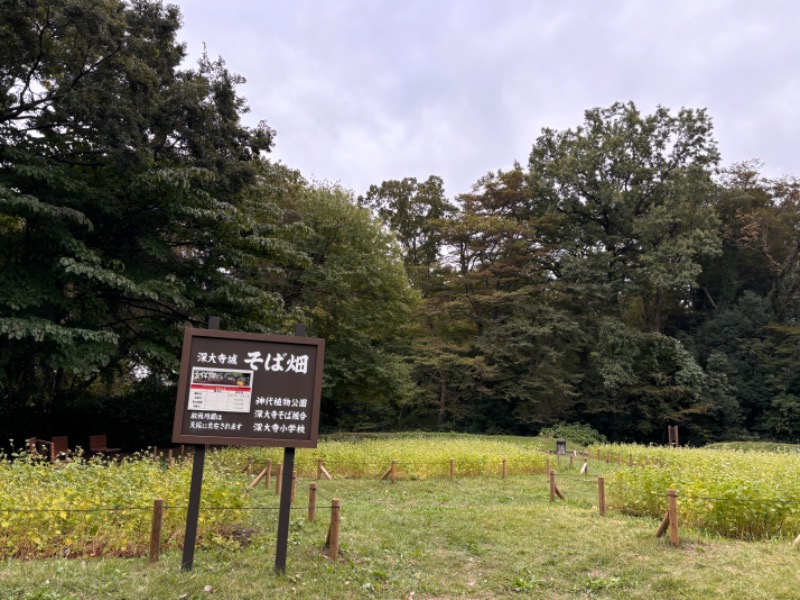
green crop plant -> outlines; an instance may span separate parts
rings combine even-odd
[[[679,520],[681,524],[728,537],[742,539],[793,538],[800,534],[800,480],[796,475],[800,467],[800,454],[708,449],[664,448],[618,445],[592,448],[601,456],[608,452],[620,452],[627,457],[632,456],[637,467],[616,472],[607,481],[607,496],[611,507],[635,515],[662,516],[666,508],[667,489],[675,489],[678,495]]]
[[[163,498],[166,506],[163,521],[163,541],[167,548],[181,545],[183,536],[191,472],[190,462],[179,462],[173,467],[138,455],[121,461],[73,457],[70,461],[53,464],[34,460],[23,454],[12,460],[0,459],[0,556],[39,557],[44,556],[139,555],[147,553],[154,498]],[[242,483],[209,469],[204,478],[198,541],[201,545],[219,544],[221,532],[229,531],[242,516],[237,510],[201,510],[210,507],[242,508],[248,506],[248,497],[242,493]]]

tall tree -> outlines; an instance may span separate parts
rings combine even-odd
[[[325,377],[323,395],[323,426],[351,429],[374,429],[397,426],[398,415],[412,392],[408,365],[405,361],[408,347],[408,325],[419,298],[409,285],[399,245],[366,208],[360,207],[350,192],[338,186],[307,183],[295,173],[272,165],[273,176],[268,181],[282,180],[295,188],[278,199],[286,220],[298,226],[292,234],[304,251],[308,260],[283,269],[281,278],[270,277],[273,289],[281,290],[287,309],[296,311],[308,324],[312,334],[326,338]]]
[[[574,347],[583,377],[582,391],[574,406],[611,434],[620,435],[630,430],[631,407],[641,407],[635,430],[638,437],[656,439],[668,416],[702,414],[703,373],[680,343],[661,334],[675,332],[671,320],[682,319],[701,271],[703,259],[720,253],[719,223],[713,205],[718,190],[711,176],[719,158],[709,116],[702,110],[681,109],[676,116],[660,107],[651,115],[642,115],[633,103],[617,103],[608,108],[587,110],[582,126],[558,132],[546,128],[534,146],[529,162],[531,195],[536,213],[543,217],[540,230],[552,252],[552,273],[567,301],[561,306],[573,313],[584,344]]]
[[[696,286],[702,257],[719,254],[720,246],[717,217],[711,204],[716,190],[711,173],[720,158],[712,134],[712,123],[704,110],[683,109],[676,115],[661,107],[651,115],[642,115],[633,103],[617,103],[606,109],[587,110],[583,126],[558,132],[546,128],[532,150],[529,163],[532,191],[542,210],[558,219],[551,236],[559,248],[557,275],[572,284],[584,303],[603,312],[615,307],[619,315],[633,300],[641,305],[642,328],[657,332],[663,331],[668,311],[678,310],[687,290]]]
[[[270,258],[274,249],[263,242],[266,229],[244,215],[256,200],[257,158],[271,147],[273,132],[265,125],[249,130],[239,120],[246,107],[235,87],[244,80],[226,70],[223,61],[203,58],[196,70],[180,70],[185,48],[175,40],[181,19],[177,8],[148,0],[1,0],[0,5],[0,323],[0,398],[4,412],[32,416],[80,397],[101,379],[111,380],[135,366],[170,376],[175,366],[182,325],[202,322],[212,312],[225,318],[226,326],[263,330],[283,320],[281,297],[236,277],[253,257]]]

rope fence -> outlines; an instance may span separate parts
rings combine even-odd
[[[590,456],[570,455],[544,455],[545,470],[529,469],[528,473],[546,476],[550,502],[568,501],[571,485],[597,487],[596,503],[591,499],[591,505],[602,516],[606,516],[609,508],[606,498],[606,480],[604,476],[591,477],[588,472]],[[654,534],[659,539],[668,533],[670,545],[679,546],[679,502],[718,502],[750,504],[778,504],[785,505],[800,504],[800,498],[742,498],[681,494],[673,488],[662,492],[647,490],[634,490],[638,498],[647,497],[660,501],[649,505],[664,514]],[[338,558],[341,502],[338,498],[325,498],[318,482],[335,479],[327,467],[345,464],[360,464],[353,461],[326,461],[322,458],[316,458],[316,481],[309,482],[307,506],[295,506],[295,493],[297,482],[297,471],[293,472],[290,511],[305,511],[308,523],[316,522],[319,511],[332,511],[324,546],[334,562]],[[158,561],[162,545],[162,528],[164,512],[168,510],[186,510],[187,506],[177,504],[167,505],[163,499],[156,498],[152,506],[68,508],[8,508],[0,509],[0,514],[21,513],[73,513],[153,511],[149,554],[151,562]],[[237,472],[253,475],[256,465],[263,467],[244,491],[249,492],[263,482],[266,490],[274,490],[279,497],[282,478],[282,465],[269,460],[258,464],[251,456],[246,466]],[[458,464],[452,459],[448,461],[405,461],[393,460],[377,479],[394,483],[400,481],[400,467],[425,466],[435,465],[447,469],[447,476],[454,480]],[[200,511],[276,512],[280,508],[276,506],[205,506]],[[418,512],[434,510],[470,510],[482,507],[438,505],[434,507],[405,506],[391,509]],[[501,479],[506,479],[512,461],[497,458],[483,462],[493,466]],[[609,454],[595,460],[614,459],[624,466],[646,466],[633,464],[633,460],[625,461],[621,454],[613,457]],[[563,461],[570,471],[558,471],[551,467],[560,465]],[[586,502],[586,491],[578,494],[580,502]],[[626,486],[620,482],[613,482],[618,490]],[[617,504],[617,509],[626,513],[626,506]],[[387,466],[378,462],[364,464]],[[800,543],[800,535],[792,543]]]

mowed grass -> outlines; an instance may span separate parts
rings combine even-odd
[[[282,576],[274,573],[277,510],[243,511],[239,523],[253,531],[249,543],[198,551],[192,572],[180,572],[181,553],[170,549],[155,566],[143,558],[52,559],[31,561],[7,560],[0,567],[0,599],[185,598],[189,599],[322,598],[552,598],[742,598],[800,598],[800,550],[787,542],[736,542],[682,528],[680,548],[672,548],[666,538],[655,539],[657,519],[627,516],[612,511],[602,518],[597,511],[596,475],[610,476],[626,466],[591,461],[589,477],[579,475],[580,460],[570,470],[566,458],[560,466],[553,460],[566,501],[550,502],[547,477],[543,473],[499,475],[427,478],[403,477],[395,484],[375,478],[318,481],[318,521],[306,522],[309,476],[300,478],[290,530],[287,571]],[[342,502],[340,557],[334,564],[323,548],[333,497]],[[279,502],[274,490],[260,486],[252,492],[252,505],[275,509]]]

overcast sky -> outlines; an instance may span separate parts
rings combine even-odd
[[[676,111],[681,107],[708,108],[725,165],[755,157],[763,161],[765,175],[800,174],[800,3],[795,0],[687,0],[654,2],[642,0],[449,0],[172,0],[183,12],[182,38],[194,63],[205,43],[211,57],[223,56],[229,68],[248,79],[240,91],[250,102],[249,125],[265,119],[278,133],[273,157],[313,179],[335,181],[361,195],[373,183],[406,177],[442,176],[448,197],[466,192],[485,172],[510,168],[515,160],[526,164],[532,146],[544,126],[562,130],[582,124],[584,110],[630,100],[648,114],[659,104]]]

